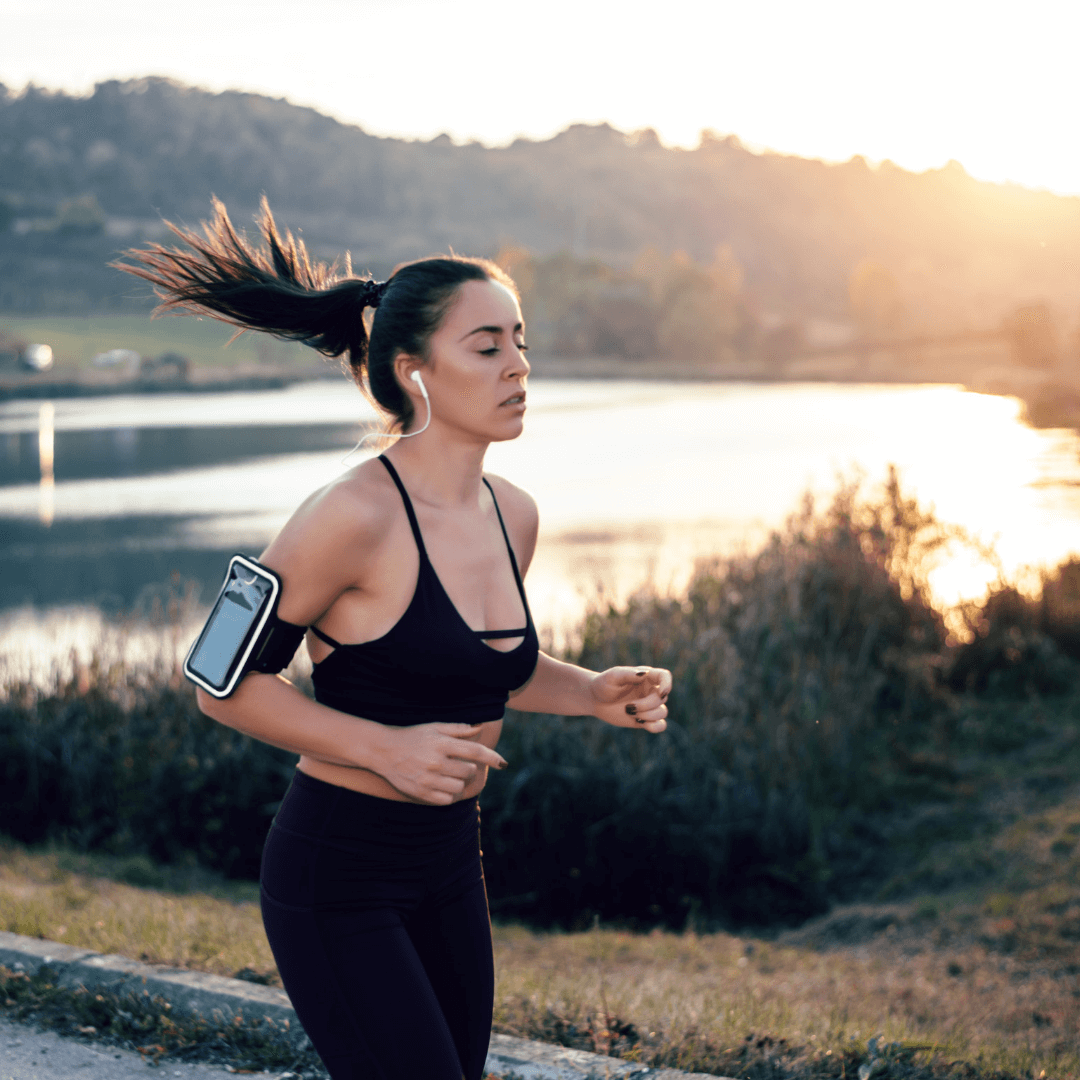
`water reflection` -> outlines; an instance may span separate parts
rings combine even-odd
[[[38,435],[39,494],[39,519],[45,528],[49,528],[53,523],[55,511],[54,450],[54,406],[50,401],[40,405]]]
[[[1054,562],[1080,547],[1080,441],[1072,431],[1035,431],[1020,422],[1018,402],[939,386],[861,386],[536,381],[530,388],[530,410],[523,438],[491,447],[487,466],[532,491],[541,509],[542,540],[528,581],[537,622],[556,629],[573,627],[587,602],[619,599],[648,578],[660,589],[682,585],[698,557],[756,545],[795,508],[804,489],[827,493],[856,469],[878,482],[891,461],[900,466],[906,489],[988,542],[994,542],[1007,572],[1029,562]],[[202,582],[206,596],[217,586],[226,556],[237,550],[258,553],[307,494],[341,474],[341,459],[371,421],[352,387],[342,382],[264,393],[55,403],[55,413],[23,401],[0,406],[0,608],[94,602],[115,609],[136,604],[141,589],[176,572]],[[979,594],[995,569],[977,560],[954,560],[938,569],[933,585],[942,601]]]
[[[4,453],[0,460],[0,488],[23,484],[36,484],[44,473],[45,454],[49,455],[51,473],[56,482],[143,476],[180,472],[202,467],[254,461],[274,455],[348,449],[368,428],[368,424],[265,424],[251,427],[206,425],[145,427],[129,425],[100,429],[57,429],[51,403],[41,404],[35,431],[10,431],[3,435]]]

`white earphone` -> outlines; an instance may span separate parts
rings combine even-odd
[[[410,379],[415,383],[416,383],[426,403],[430,406],[429,398],[419,370],[415,370],[410,374]]]
[[[427,429],[431,422],[432,416],[432,410],[429,396],[419,371],[415,370],[411,373],[410,378],[418,387],[427,407],[427,418],[423,427],[416,431],[405,434],[400,434],[389,432],[371,432],[361,438],[356,445],[342,460],[343,466],[353,454],[357,452],[368,439],[389,437],[406,438],[418,435]]]

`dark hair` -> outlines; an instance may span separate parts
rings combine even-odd
[[[279,232],[264,195],[257,221],[267,249],[254,248],[233,226],[223,203],[215,197],[211,222],[202,222],[202,233],[165,223],[188,247],[174,250],[157,243],[124,252],[125,259],[110,264],[150,282],[161,301],[155,313],[188,311],[201,313],[238,327],[265,332],[282,339],[300,341],[329,357],[346,357],[354,379],[372,402],[390,414],[399,430],[407,428],[413,419],[412,403],[396,379],[392,362],[401,353],[427,359],[429,340],[448,311],[460,286],[467,281],[497,281],[517,293],[513,281],[498,265],[486,259],[440,255],[399,265],[379,288],[369,279],[354,277],[348,255],[341,273],[338,262],[329,265],[310,260],[303,241]],[[376,307],[369,340],[362,313],[366,306]]]

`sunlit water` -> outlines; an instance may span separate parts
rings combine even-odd
[[[1022,424],[1018,401],[940,386],[718,384],[536,380],[530,388],[526,432],[518,441],[492,446],[487,466],[531,490],[540,505],[543,536],[527,583],[537,622],[562,641],[599,593],[616,601],[647,580],[662,590],[683,585],[697,557],[756,545],[793,510],[806,489],[826,495],[859,470],[872,486],[894,462],[908,491],[994,547],[1007,573],[1032,564],[1051,564],[1080,549],[1080,441],[1072,431],[1036,431]],[[259,552],[307,493],[341,474],[343,456],[374,415],[348,383],[322,382],[262,393],[105,398],[0,404],[0,556],[1,646],[11,663],[18,655],[55,656],[87,643],[116,610],[130,606],[140,589],[178,573],[210,588],[229,551]],[[995,570],[967,557],[940,566],[932,582],[942,603],[981,593]]]

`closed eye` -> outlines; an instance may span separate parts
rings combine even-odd
[[[498,346],[493,346],[484,350],[480,350],[480,355],[487,356],[494,356],[498,354],[500,350]],[[527,352],[529,348],[527,344],[516,344],[517,349],[522,352]]]

